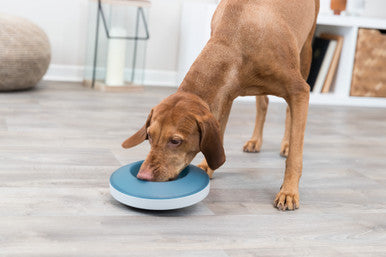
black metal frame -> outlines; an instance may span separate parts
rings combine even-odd
[[[118,37],[111,36],[108,28],[107,23],[102,5],[101,0],[98,0],[97,15],[96,33],[95,37],[94,60],[93,65],[92,84],[92,88],[96,87],[95,86],[96,74],[97,59],[99,40],[99,36],[100,16],[102,19],[107,39],[133,40],[134,40],[134,48],[132,68],[132,76],[131,80],[134,81],[134,72],[136,64],[137,54],[138,40],[147,40],[150,38],[149,34],[147,21],[142,7],[138,7],[136,16],[136,20],[135,37],[126,37],[116,36]],[[146,35],[145,37],[138,37],[139,30],[139,26],[140,18],[141,17],[144,24],[145,31]]]

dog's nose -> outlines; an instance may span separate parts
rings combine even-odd
[[[155,178],[154,177],[152,170],[148,168],[141,168],[138,174],[137,173],[137,178],[143,180],[151,181]]]

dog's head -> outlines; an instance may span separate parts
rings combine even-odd
[[[122,143],[123,148],[131,148],[141,143],[147,139],[151,146],[150,152],[141,167],[137,177],[144,180],[155,181],[166,181],[175,179],[184,168],[191,162],[198,152],[202,152],[207,160],[208,166],[212,169],[216,169],[222,165],[225,161],[225,155],[220,135],[219,124],[201,98],[193,94],[178,92],[165,99],[158,105],[152,109],[148,117],[144,126],[135,134]]]

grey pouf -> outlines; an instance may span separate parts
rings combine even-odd
[[[34,87],[41,79],[47,71],[51,57],[51,50],[48,38],[44,31],[34,24],[26,19],[10,15],[0,14],[0,91],[8,91],[26,89]]]

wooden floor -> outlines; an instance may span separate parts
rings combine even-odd
[[[33,91],[0,94],[0,256],[88,256],[92,257],[105,256],[209,257],[294,256],[386,256],[386,109],[355,108],[311,106],[305,142],[304,170],[300,188],[301,208],[294,212],[281,212],[273,208],[272,202],[281,185],[285,160],[279,156],[279,148],[284,126],[285,105],[271,104],[267,118],[262,153],[248,155],[240,150],[252,132],[254,121],[254,103],[235,103],[225,137],[227,163],[215,173],[209,196],[202,202],[191,207],[175,211],[153,212],[136,210],[117,203],[109,194],[108,181],[110,174],[121,165],[144,158],[149,148],[147,144],[128,150],[120,149],[121,141],[142,126],[150,108],[175,90],[162,88],[147,88],[144,92],[128,93],[102,93],[83,88],[78,84],[45,82]],[[201,161],[199,156],[193,163]]]

